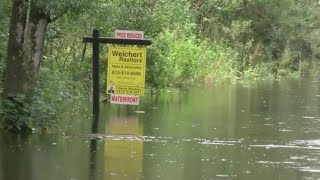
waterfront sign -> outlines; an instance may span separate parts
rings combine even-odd
[[[110,102],[113,104],[123,104],[134,105],[138,105],[139,103],[139,96],[131,95],[115,94],[111,94]]]

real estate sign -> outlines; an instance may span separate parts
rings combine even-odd
[[[140,96],[144,95],[145,81],[146,57],[146,48],[141,47],[135,47],[113,46],[109,46],[108,56],[107,89],[107,94],[116,94],[135,95]]]

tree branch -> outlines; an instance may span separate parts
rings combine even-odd
[[[48,23],[54,22],[65,15],[66,14],[71,10],[68,8],[65,9],[65,10],[61,12],[61,14],[51,17],[49,16],[48,22],[50,22]]]

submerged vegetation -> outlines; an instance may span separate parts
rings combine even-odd
[[[164,0],[121,0],[117,1],[101,0],[92,2],[87,0],[67,1],[58,0],[53,2],[44,0],[2,0],[0,4],[0,58],[1,62],[0,71],[3,76],[2,85],[3,91],[1,128],[5,130],[18,133],[39,130],[53,131],[59,120],[66,119],[71,122],[80,117],[79,112],[87,111],[87,102],[91,89],[91,58],[92,54],[90,45],[82,43],[82,36],[91,34],[92,29],[96,28],[100,30],[102,36],[112,37],[115,29],[140,30],[145,32],[146,37],[154,42],[147,50],[147,73],[146,80],[148,88],[153,91],[158,91],[169,88],[179,88],[197,84],[231,83],[240,80],[271,79],[286,76],[299,75],[308,69],[312,63],[318,61],[320,41],[317,37],[319,33],[320,6],[316,0],[235,0],[231,1],[219,0]],[[100,57],[101,69],[101,84],[105,83],[107,48],[102,46]],[[9,35],[15,32],[14,26],[8,26],[19,20],[24,24],[21,41],[13,42],[19,35]],[[19,19],[10,13],[20,7],[26,9]],[[46,36],[41,37],[31,33],[34,26]],[[41,47],[42,37],[44,42],[43,48],[28,49],[28,47]],[[30,67],[28,63],[35,65],[35,70]],[[40,22],[44,22],[46,26],[39,26]],[[12,77],[19,78],[14,83]],[[13,63],[15,58],[19,59],[17,63]],[[40,57],[34,55],[40,53]],[[35,42],[40,44],[31,44]]]

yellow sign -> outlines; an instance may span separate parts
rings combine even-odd
[[[130,47],[113,46],[109,46],[108,56],[107,89],[107,94],[116,94],[139,95],[144,95],[145,81],[146,56],[146,48]]]

